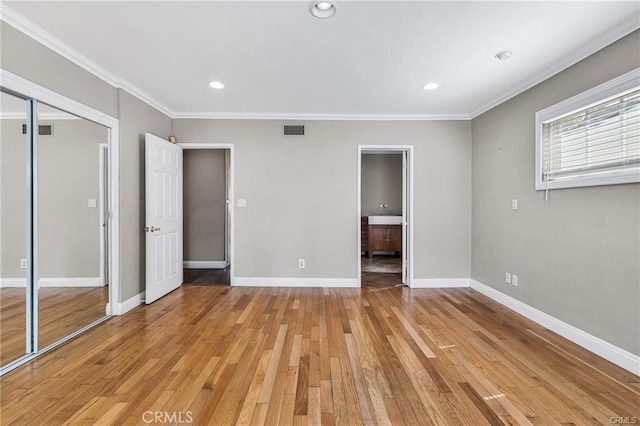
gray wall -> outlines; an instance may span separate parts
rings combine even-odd
[[[162,136],[168,135],[171,127],[171,119],[124,91],[117,89],[52,51],[31,39],[4,22],[0,22],[0,47],[1,53],[0,64],[2,68],[61,94],[119,119],[120,157],[120,301],[124,301],[144,290],[145,285],[144,264],[144,159],[144,132],[150,132]]]
[[[145,287],[145,234],[143,230],[145,226],[145,221],[144,136],[147,131],[160,137],[169,135],[171,128],[171,120],[166,116],[123,90],[119,90],[120,160],[120,281],[121,291],[120,298],[124,301],[144,291]]]
[[[183,153],[184,189],[183,193],[184,203],[184,261],[225,261],[225,222],[226,200],[226,181],[225,150],[195,150],[185,149]]]
[[[99,144],[108,142],[107,128],[85,120],[41,120],[39,124],[53,124],[54,135],[38,137],[37,166],[39,195],[37,220],[40,231],[38,240],[39,276],[45,278],[64,278],[73,277],[96,278],[100,276],[100,235],[102,228],[100,224],[99,175]],[[26,170],[25,157],[26,149],[25,136],[21,133],[24,119],[2,120],[1,162],[2,196],[2,273],[3,278],[24,277],[25,270],[20,268],[20,259],[26,257],[26,208],[25,204]],[[88,208],[88,199],[96,199],[97,208]]]
[[[363,154],[361,166],[362,177],[361,190],[361,211],[363,216],[376,215],[402,215],[402,196],[403,156],[400,154]],[[379,206],[386,203],[388,207],[381,207]]]
[[[534,116],[535,112],[622,74],[640,65],[640,32],[630,35],[544,82],[473,120],[473,197],[472,278],[477,280],[581,329],[636,354],[640,354],[640,309],[640,184],[632,184],[552,190],[549,201],[545,201],[543,191],[534,191]],[[519,287],[513,287],[503,281],[506,270],[519,276]],[[511,211],[511,198],[519,198],[519,210]]]
[[[235,143],[235,198],[247,199],[247,208],[235,208],[235,276],[240,277],[290,277],[357,278],[359,221],[357,210],[357,178],[358,144],[398,144],[415,145],[415,278],[457,278],[470,276],[471,174],[470,168],[471,156],[470,123],[462,121],[383,122],[367,121],[312,121],[306,123],[306,135],[302,137],[282,137],[282,122],[269,120],[197,120],[175,119],[176,136],[180,142],[205,143]],[[306,258],[306,269],[298,269],[298,258]]]

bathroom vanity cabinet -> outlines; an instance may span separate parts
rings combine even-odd
[[[401,253],[402,249],[402,225],[390,225],[386,224],[378,225],[374,225],[368,224],[368,242],[369,244],[367,252],[369,258],[373,257],[373,251],[379,251],[396,252]]]

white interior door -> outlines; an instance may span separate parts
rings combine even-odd
[[[146,212],[145,216],[146,224],[145,228],[146,238],[146,284],[145,301],[149,304],[182,285],[183,280],[183,189],[182,148],[167,141],[147,133],[145,137],[145,192]]]
[[[402,183],[402,216],[403,214],[402,223],[402,283],[407,284],[408,258],[408,247],[409,249],[408,238],[409,234],[408,229],[409,217],[408,172],[407,151],[402,151],[403,160]]]

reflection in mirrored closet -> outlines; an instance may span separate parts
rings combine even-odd
[[[0,213],[0,374],[35,354],[45,351],[105,319],[109,300],[108,257],[108,201],[109,197],[108,160],[110,128],[29,98],[2,91],[1,98],[0,184],[1,188]]]
[[[27,271],[28,247],[27,243],[28,193],[27,171],[29,166],[27,162],[29,146],[27,135],[23,133],[23,125],[26,120],[29,105],[26,100],[6,93],[0,93],[0,274],[0,366],[10,363],[30,352],[27,342]]]
[[[105,307],[108,301],[108,289],[103,272],[104,252],[102,233],[103,221],[101,213],[104,203],[100,196],[104,182],[101,161],[101,150],[108,142],[108,128],[49,106],[38,103],[37,174],[38,298],[39,347],[44,348],[105,316]]]

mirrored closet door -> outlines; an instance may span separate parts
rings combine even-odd
[[[0,103],[1,109],[0,172],[0,375],[34,356],[50,349],[106,319],[109,299],[108,207],[109,191],[108,167],[110,128],[30,98],[2,88]]]

